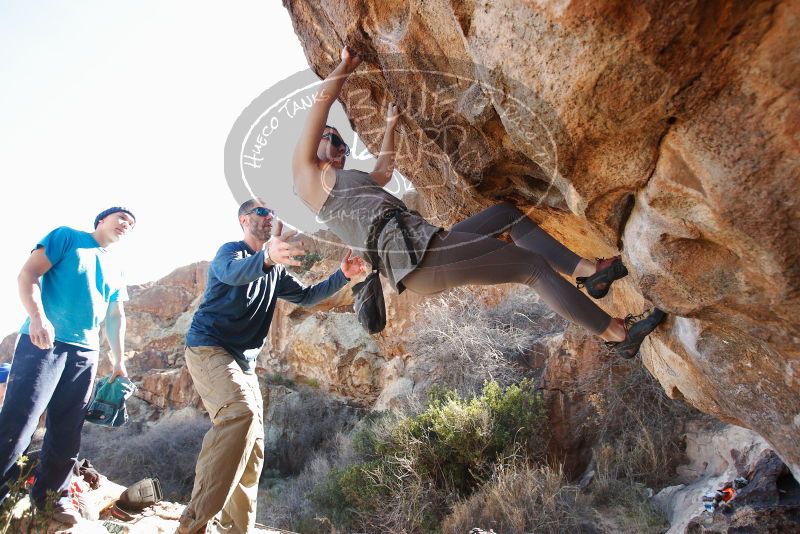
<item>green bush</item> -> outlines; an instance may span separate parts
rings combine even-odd
[[[506,457],[517,455],[534,460],[542,459],[549,436],[544,405],[532,382],[525,381],[502,389],[494,381],[486,384],[479,396],[461,399],[454,391],[438,389],[432,391],[426,409],[414,417],[374,418],[353,436],[353,444],[358,462],[345,468],[332,470],[324,483],[313,490],[309,497],[339,528],[386,529],[397,531],[429,531],[435,529],[452,503],[470,495],[492,476],[496,464]]]
[[[485,401],[494,414],[495,420],[495,429],[493,436],[495,450],[509,456],[513,451],[508,448],[509,444],[520,447],[527,457],[536,460],[543,460],[549,438],[547,413],[541,397],[535,390],[532,381],[526,380],[518,385],[512,385],[502,391],[495,383],[489,383],[484,389]]]
[[[13,510],[26,494],[25,482],[32,472],[33,466],[28,464],[28,458],[25,456],[21,456],[16,463],[19,472],[18,476],[8,482],[8,494],[4,501],[0,504],[0,534],[4,534],[15,531],[18,528],[19,518],[13,516]]]
[[[322,256],[315,252],[310,252],[302,257],[302,264],[297,268],[302,272],[307,272],[311,270],[314,265],[318,262],[322,260]]]
[[[16,462],[17,472],[16,476],[7,482],[7,496],[0,505],[0,534],[7,534],[21,532],[31,533],[48,531],[54,512],[54,503],[58,496],[54,491],[48,491],[44,508],[39,508],[33,505],[28,496],[28,486],[27,482],[36,467],[36,461],[29,461],[28,457],[23,454]]]
[[[296,386],[295,381],[280,374],[271,374],[266,376],[266,380],[269,385],[274,385],[283,386],[289,388],[293,388]]]

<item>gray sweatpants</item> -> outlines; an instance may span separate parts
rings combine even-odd
[[[457,224],[449,231],[441,231],[433,237],[420,264],[402,280],[404,286],[417,294],[428,295],[462,285],[490,285],[514,282],[524,284],[532,288],[549,307],[568,320],[582,326],[594,334],[600,334],[608,328],[612,318],[601,309],[576,287],[557,273],[572,275],[581,258],[552,237],[510,203],[502,203],[491,207]],[[509,232],[514,244],[508,243],[495,238],[505,232]]]

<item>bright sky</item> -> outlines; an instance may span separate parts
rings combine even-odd
[[[276,0],[241,0],[234,2],[171,0],[43,2],[0,1],[0,147],[0,175],[4,194],[0,195],[0,220],[4,252],[0,272],[0,337],[17,329],[26,315],[17,296],[16,275],[36,242],[53,228],[64,225],[91,231],[95,214],[111,205],[126,205],[139,219],[134,232],[114,250],[125,257],[128,283],[139,283],[161,277],[180,265],[211,258],[220,244],[241,237],[236,215],[237,205],[223,176],[223,150],[227,135],[241,110],[269,86],[308,66],[286,10]]]

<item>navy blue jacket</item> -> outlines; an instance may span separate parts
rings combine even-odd
[[[306,287],[279,265],[264,268],[264,251],[254,252],[244,241],[225,243],[217,253],[208,270],[208,280],[203,301],[195,314],[186,338],[187,346],[220,346],[230,353],[246,373],[254,372],[255,361],[264,344],[273,315],[277,297],[304,306],[311,306],[329,297],[347,284],[347,280],[340,269],[320,283]]]

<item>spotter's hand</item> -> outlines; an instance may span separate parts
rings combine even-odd
[[[297,231],[284,231],[282,222],[278,221],[275,227],[274,232],[268,243],[268,259],[275,263],[293,266],[301,266],[302,262],[295,258],[305,256],[306,252],[304,248],[291,240],[297,235]]]
[[[352,257],[352,249],[348,249],[348,251],[341,263],[340,267],[346,278],[350,279],[365,271],[365,266],[363,260],[359,257]]]

